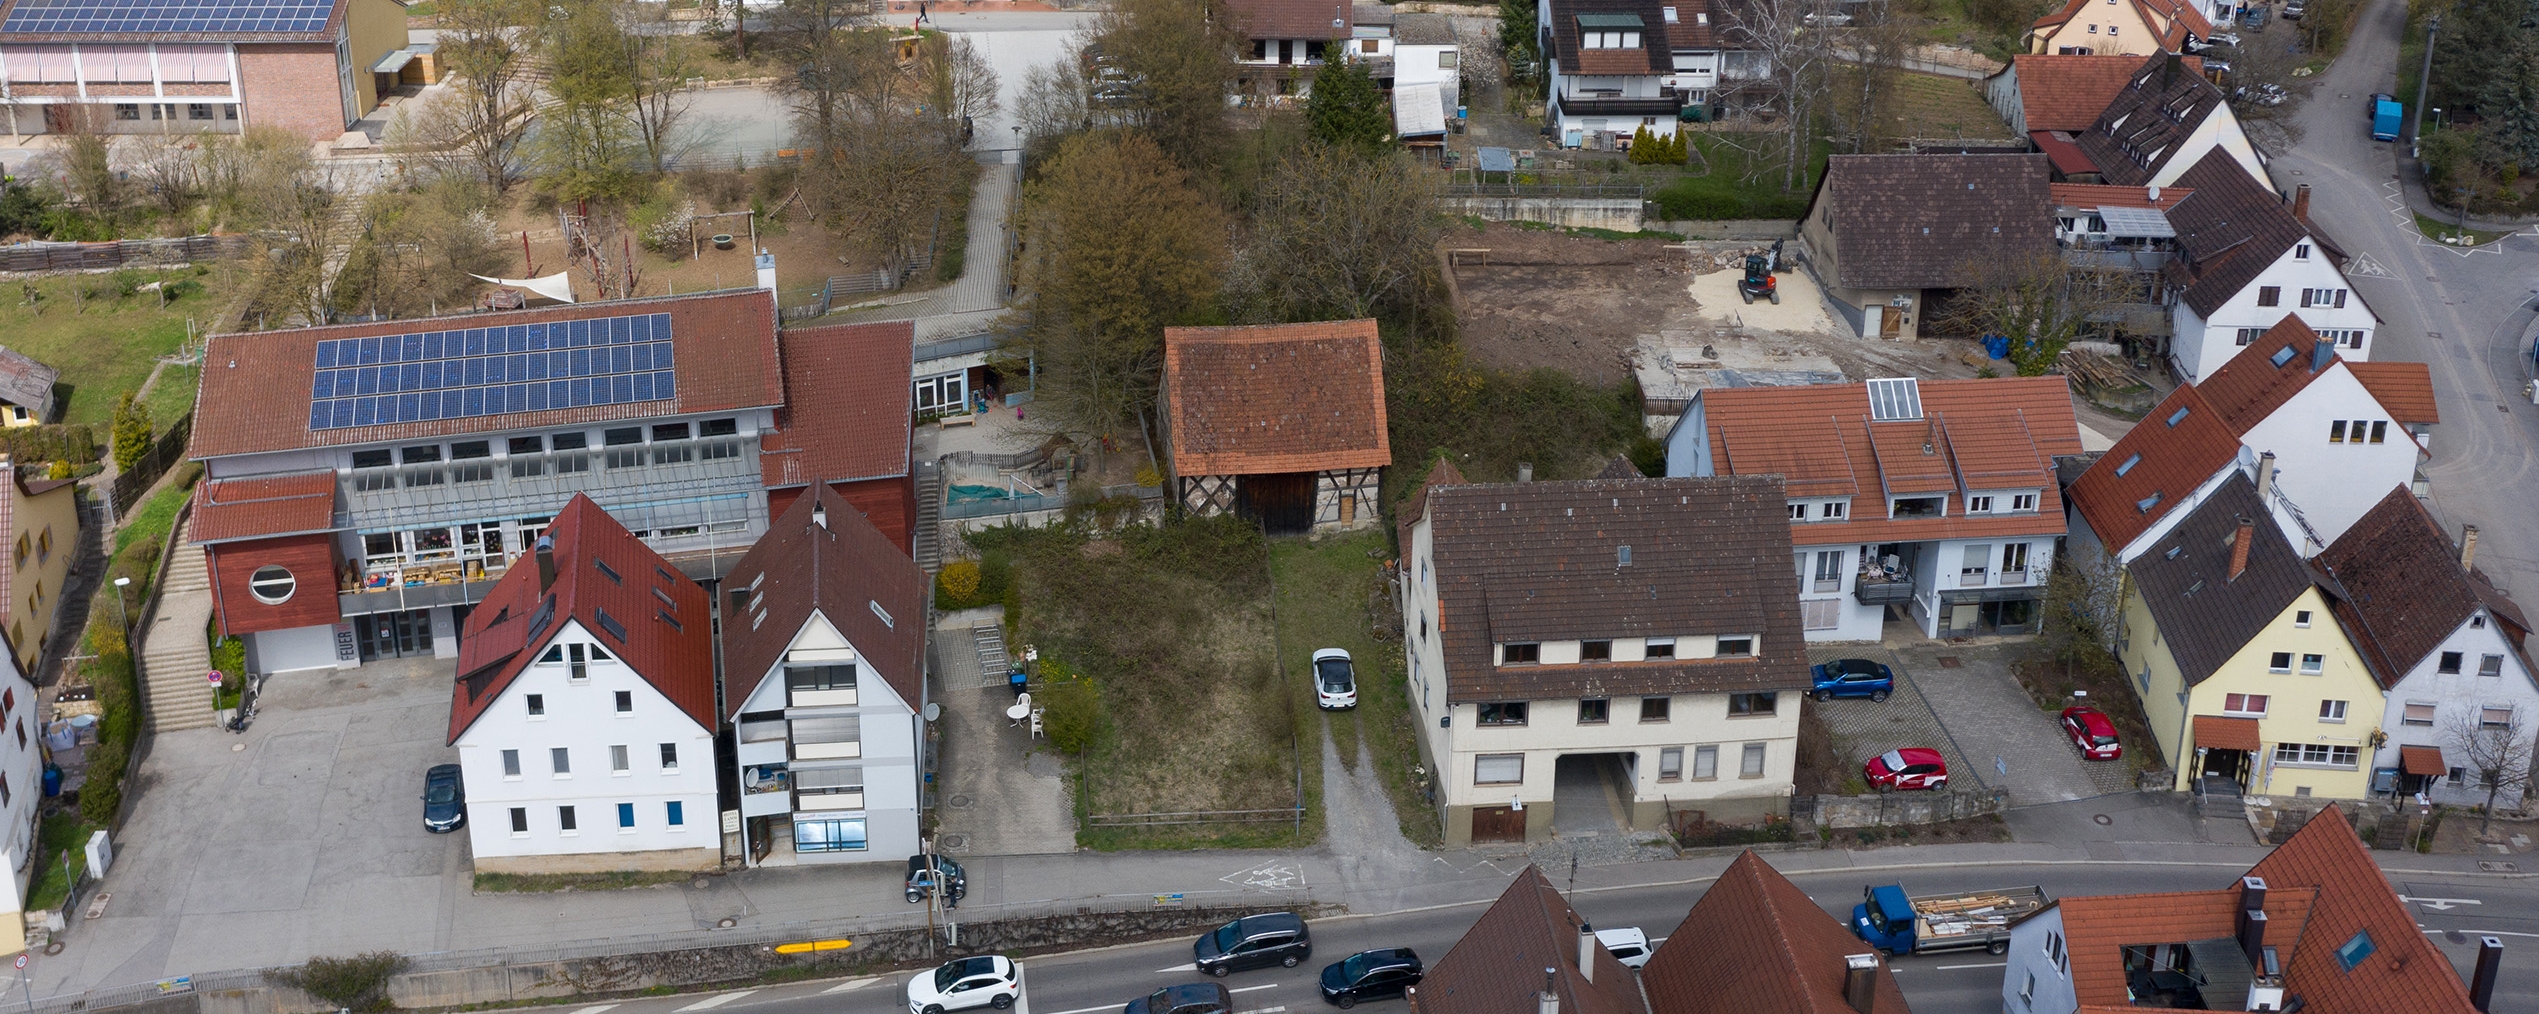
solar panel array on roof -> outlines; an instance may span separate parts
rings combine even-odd
[[[1871,405],[1871,421],[1907,421],[1921,419],[1923,415],[1916,378],[1893,378],[1889,379],[1871,379],[1866,382]]]
[[[119,33],[166,32],[315,32],[324,29],[333,7],[333,0],[20,0],[0,25],[0,32]]]
[[[2125,238],[2172,238],[2176,236],[2175,230],[2162,211],[2150,208],[2109,206],[2099,208],[2098,213],[2110,237]]]
[[[379,424],[477,417],[498,414],[673,399],[675,392],[670,314],[653,313],[541,323],[329,340],[317,344],[308,426],[313,431]]]

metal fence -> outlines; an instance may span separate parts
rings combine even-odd
[[[234,234],[87,243],[30,242],[0,248],[0,271],[23,272],[108,269],[132,265],[171,266],[232,255],[250,248],[256,241],[252,236]]]
[[[148,490],[169,467],[182,460],[189,441],[193,412],[188,412],[168,428],[141,459],[117,475],[110,486],[108,500],[114,517],[119,520],[126,516]]]
[[[761,148],[724,153],[712,152],[696,152],[664,159],[664,170],[669,172],[738,171],[754,167],[783,163],[799,163],[802,156],[797,148]]]
[[[996,347],[1000,336],[990,333],[979,333],[915,345],[914,360],[920,363],[938,359],[948,358],[987,351]]]

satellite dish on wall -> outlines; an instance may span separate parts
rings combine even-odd
[[[938,721],[942,713],[942,709],[939,703],[929,702],[924,707],[921,714],[924,721],[931,723]]]

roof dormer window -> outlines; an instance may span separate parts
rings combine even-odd
[[[1598,50],[1621,50],[1641,48],[1644,24],[1637,14],[1581,14],[1575,18],[1580,34],[1580,46],[1585,49]]]

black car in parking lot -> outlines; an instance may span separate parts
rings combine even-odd
[[[1233,971],[1277,965],[1293,968],[1312,954],[1310,938],[1303,919],[1291,913],[1271,913],[1244,917],[1228,923],[1201,937],[1193,944],[1196,969],[1221,978]]]
[[[1407,947],[1364,951],[1325,967],[1320,974],[1320,989],[1326,1001],[1342,1009],[1349,1009],[1362,1000],[1376,1000],[1402,996],[1407,988],[1417,984],[1424,976],[1424,966],[1415,953]]]

